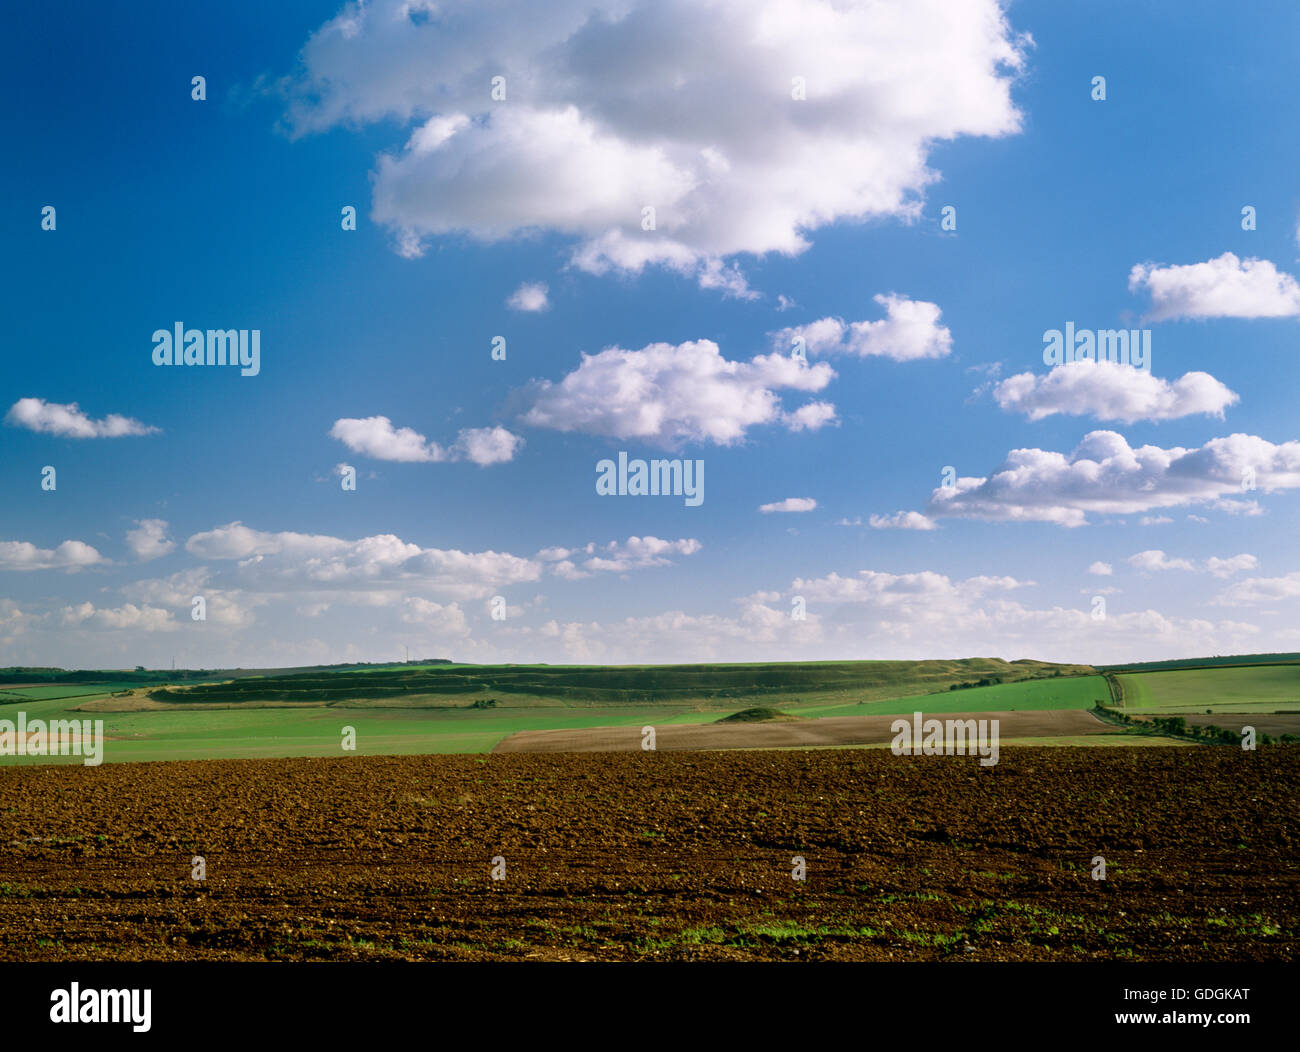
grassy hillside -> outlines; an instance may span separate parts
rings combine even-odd
[[[1027,680],[967,689],[950,690],[938,695],[912,695],[877,701],[802,708],[799,714],[806,717],[900,714],[921,710],[930,713],[993,711],[1034,711],[1072,709],[1092,709],[1098,702],[1110,704],[1106,683],[1100,675],[1091,675]]]
[[[358,754],[487,752],[503,738],[518,731],[624,725],[705,723],[747,707],[776,705],[794,715],[858,715],[886,711],[1088,707],[1105,691],[1100,678],[1085,666],[1056,666],[1036,661],[969,660],[619,667],[421,665],[298,671],[183,686],[139,685],[127,692],[118,684],[51,684],[4,687],[29,718],[102,718],[107,738],[105,762],[232,757],[339,755],[343,727],[355,729]],[[43,757],[0,757],[0,765],[45,762]]]
[[[977,658],[957,660],[634,666],[495,666],[449,665],[356,670],[346,673],[313,671],[242,678],[213,683],[162,687],[148,691],[152,699],[176,704],[337,703],[368,702],[421,706],[458,705],[494,696],[504,705],[559,703],[566,705],[653,704],[667,702],[714,702],[724,706],[741,699],[846,700],[860,701],[947,690],[953,687],[1092,673],[1091,667]]]
[[[141,685],[215,681],[254,676],[345,672],[409,667],[413,664],[423,665],[452,664],[448,659],[427,659],[421,662],[362,664],[357,663],[273,669],[158,669],[148,670],[138,666],[134,669],[94,670],[70,670],[54,667],[31,667],[15,666],[0,668],[0,688],[11,685],[48,684],[74,684],[87,685],[120,684]]]

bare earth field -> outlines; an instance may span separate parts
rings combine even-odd
[[[1188,725],[1205,726],[1213,725],[1236,732],[1246,725],[1253,726],[1257,732],[1278,736],[1285,734],[1300,734],[1300,714],[1232,713],[1204,715],[1188,714],[1184,717]],[[1161,715],[1176,715],[1171,713],[1165,713]]]
[[[830,717],[789,722],[760,723],[656,725],[656,750],[668,751],[888,744],[895,738],[890,726],[901,717],[897,714],[857,717]],[[529,752],[596,752],[641,751],[641,728],[632,726],[522,731],[503,739],[492,751],[496,753]],[[992,711],[965,713],[933,713],[940,720],[999,720],[999,732],[1002,739],[1114,733],[1114,729],[1084,710],[1053,710],[1045,711]]]
[[[987,769],[966,757],[896,757],[884,750],[388,757],[205,761],[0,769],[0,960],[139,959],[723,960],[1124,959],[1173,961],[1294,960],[1300,947],[1300,748],[1021,748]],[[206,857],[206,882],[190,879],[194,854]],[[1106,880],[1090,879],[1095,854],[1106,859]],[[505,858],[506,880],[490,879],[493,856]],[[795,855],[806,859],[807,881],[791,879]]]

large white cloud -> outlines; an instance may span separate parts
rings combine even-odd
[[[787,327],[772,334],[773,347],[779,352],[790,353],[797,339],[802,339],[807,352],[816,355],[852,354],[861,357],[878,356],[903,361],[945,357],[951,352],[952,340],[950,331],[939,323],[941,309],[934,303],[913,300],[892,293],[873,297],[875,302],[886,308],[886,317],[880,320],[846,323],[840,318],[828,317],[800,326]]]
[[[1068,454],[1034,448],[1013,449],[993,476],[957,478],[955,485],[934,489],[927,510],[932,517],[961,517],[1000,521],[1039,521],[1074,527],[1084,525],[1089,514],[1135,514],[1155,509],[1224,501],[1243,490],[1253,474],[1253,484],[1264,493],[1300,488],[1300,440],[1274,444],[1260,437],[1239,433],[1209,440],[1199,448],[1144,446],[1130,447],[1124,437],[1113,431],[1092,431]]]
[[[329,435],[341,441],[352,451],[381,460],[400,462],[442,462],[468,460],[481,466],[510,461],[523,443],[522,438],[499,426],[461,429],[455,442],[449,447],[444,447],[408,427],[395,428],[387,416],[376,416],[365,418],[343,418],[334,422]]]
[[[1078,361],[1057,366],[1042,376],[1027,372],[1008,377],[997,385],[993,394],[1002,409],[1026,414],[1032,421],[1060,413],[1093,416],[1100,420],[1130,423],[1140,420],[1167,420],[1198,413],[1223,418],[1225,408],[1238,402],[1240,397],[1207,372],[1188,372],[1172,383],[1128,364],[1106,361]]]
[[[76,403],[64,404],[48,402],[41,398],[28,397],[17,400],[6,415],[6,423],[37,432],[75,438],[106,438],[155,434],[161,429],[146,425],[137,420],[117,414],[110,414],[101,419],[93,419],[83,412]]]
[[[0,541],[0,570],[28,571],[46,569],[64,569],[72,572],[82,568],[107,563],[106,559],[93,547],[81,541],[66,540],[53,549],[42,549],[29,542],[11,541]]]
[[[744,295],[744,280],[718,260],[737,253],[801,252],[809,231],[838,220],[918,215],[922,192],[939,177],[926,163],[931,144],[964,136],[1004,136],[1021,127],[1010,89],[1030,41],[1013,35],[996,0],[831,3],[826,0],[726,0],[702,5],[685,0],[563,0],[542,4],[385,0],[348,7],[310,36],[288,89],[287,125],[294,134],[391,121],[408,130],[405,144],[378,159],[372,216],[393,230],[404,253],[418,256],[427,237],[463,232],[487,241],[541,228],[574,238],[574,262],[590,271],[660,264],[696,273],[704,284]],[[643,230],[642,208],[656,209],[656,230]],[[505,100],[491,98],[493,76],[504,76]]]
[[[476,553],[420,547],[387,533],[354,540],[292,532],[264,533],[235,522],[190,536],[185,549],[200,559],[239,561],[239,581],[247,588],[270,590],[328,590],[422,588],[456,598],[478,598],[511,584],[538,580],[542,568],[538,561],[491,550]]]
[[[1155,319],[1232,317],[1237,318],[1287,317],[1300,315],[1300,285],[1292,275],[1279,271],[1270,260],[1253,258],[1240,259],[1230,251],[1203,263],[1180,265],[1136,264],[1130,272],[1129,287],[1131,291],[1146,289],[1151,295],[1151,317]]]
[[[783,411],[778,389],[814,392],[823,389],[836,374],[825,362],[813,365],[779,354],[757,356],[748,362],[725,360],[714,342],[701,340],[679,344],[655,343],[637,351],[613,347],[592,355],[583,354],[580,366],[557,383],[539,380],[518,395],[528,407],[520,419],[533,426],[627,439],[642,439],[671,449],[686,441],[731,445],[742,441],[749,427],[777,422],[792,430],[813,429],[834,418],[833,409],[824,403],[809,403],[819,408],[805,415]]]

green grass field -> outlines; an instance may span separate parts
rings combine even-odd
[[[1205,667],[1176,670],[1118,674],[1123,693],[1125,712],[1143,711],[1157,713],[1204,713],[1209,710],[1215,713],[1273,712],[1283,709],[1300,710],[1300,663],[1230,667]]]
[[[678,706],[636,706],[563,708],[511,707],[483,710],[439,708],[390,709],[343,705],[296,708],[243,708],[197,709],[179,706],[140,712],[75,711],[72,706],[90,699],[79,697],[72,699],[46,699],[0,708],[0,719],[15,719],[18,707],[31,719],[85,719],[104,720],[105,762],[285,756],[340,756],[344,726],[356,728],[356,755],[488,752],[500,740],[518,731],[631,724],[712,721],[718,713],[684,710]],[[47,762],[81,762],[79,758],[0,757],[0,765]]]
[[[807,717],[889,714],[905,714],[921,709],[929,713],[1038,710],[1089,709],[1099,702],[1109,703],[1109,692],[1101,675],[1090,675],[1042,679],[948,691],[937,694],[917,694],[885,700],[808,706],[797,709],[798,714]]]
[[[202,684],[189,674],[178,684],[160,683],[154,676],[89,682],[22,680],[0,685],[0,719],[78,719],[104,720],[105,762],[284,756],[341,756],[344,727],[355,728],[356,754],[485,753],[510,734],[527,730],[704,723],[755,705],[776,707],[801,718],[960,712],[1088,709],[1111,698],[1104,678],[1088,667],[974,659],[915,662],[844,662],[640,667],[410,665],[283,670]],[[1300,663],[1119,673],[1128,711],[1144,713],[1265,712],[1300,708]],[[1089,745],[1150,744],[1149,739],[1120,732],[1088,738]],[[80,757],[0,757],[0,765],[80,761]],[[1073,740],[1033,740],[1038,744],[1075,744]]]
[[[382,674],[351,670],[335,673],[350,680],[345,697],[333,701],[286,699],[280,677],[268,677],[273,685],[259,700],[231,701],[231,695],[249,697],[249,691],[203,691],[201,701],[162,701],[163,707],[137,711],[99,711],[101,706],[158,705],[156,697],[113,698],[125,684],[66,684],[9,689],[22,703],[0,705],[0,719],[14,719],[20,707],[28,719],[103,719],[106,762],[285,756],[340,756],[344,726],[356,729],[356,754],[484,753],[518,730],[707,723],[745,707],[748,698],[776,699],[782,708],[803,717],[909,713],[919,708],[935,713],[1016,709],[1088,708],[1107,695],[1100,675],[1055,677],[948,691],[945,686],[997,674],[1020,675],[1025,668],[982,662],[919,662],[909,675],[904,663],[846,663],[779,670],[796,686],[773,690],[772,666],[697,666],[696,682],[679,669],[673,677],[659,677],[660,689],[680,698],[642,703],[599,702],[588,695],[592,667],[551,668],[563,687],[578,679],[583,691],[574,699],[524,691],[502,692],[492,708],[471,708],[487,692],[367,696],[363,680]],[[81,761],[78,757],[0,757],[0,765]],[[473,672],[488,682],[516,671],[477,667]],[[914,693],[917,683],[936,685],[933,693]],[[757,681],[754,691],[742,690],[742,676]],[[629,689],[617,679],[612,689],[619,696]],[[870,682],[871,672],[879,670],[881,682]],[[383,672],[383,683],[391,685],[391,671]],[[530,684],[539,678],[522,669]],[[1033,664],[1036,673],[1053,667]],[[319,672],[307,677],[318,684]]]

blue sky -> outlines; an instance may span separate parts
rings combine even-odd
[[[238,4],[197,12],[156,4],[17,14],[3,47],[8,163],[0,219],[7,309],[0,435],[0,664],[261,666],[437,655],[472,661],[638,661],[991,656],[1097,661],[1298,649],[1296,334],[1300,323],[1294,5],[1262,3],[1246,16],[1149,4],[978,3],[695,5],[600,4]],[[261,372],[153,365],[152,334],[179,321],[196,328],[261,330]],[[705,498],[597,495],[596,463],[618,455],[704,461]],[[1150,369],[1114,362],[1044,363],[1043,332],[1149,328]],[[339,465],[355,468],[356,490],[342,489]]]

